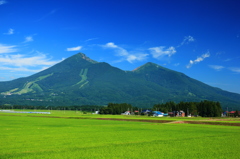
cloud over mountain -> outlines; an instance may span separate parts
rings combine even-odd
[[[82,46],[79,46],[75,47],[67,48],[67,51],[78,51],[82,49]]]
[[[158,59],[159,58],[164,57],[162,56],[166,56],[170,57],[174,54],[176,53],[176,49],[172,46],[168,48],[165,48],[165,46],[161,46],[157,47],[153,47],[148,49],[150,50],[153,57]]]
[[[189,68],[193,66],[192,65],[196,64],[204,60],[205,58],[210,57],[210,53],[208,52],[206,53],[201,55],[201,56],[194,60],[190,60],[189,64],[185,67]]]

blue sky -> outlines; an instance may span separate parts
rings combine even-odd
[[[47,68],[79,52],[82,52],[92,59],[101,62],[106,62],[123,70],[132,70],[148,62],[153,62],[167,68],[181,72],[192,78],[196,79],[212,86],[240,94],[240,0],[234,0],[130,0],[58,0],[0,0],[0,81],[6,81],[31,75]]]

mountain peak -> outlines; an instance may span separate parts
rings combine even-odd
[[[88,57],[83,53],[79,53],[75,55],[73,55],[73,57],[80,58],[81,58],[89,62],[94,63],[98,63],[98,62],[93,60]]]
[[[136,69],[133,70],[133,72],[138,72],[144,70],[148,69],[146,70],[151,69],[162,68],[162,67],[156,64],[151,62],[149,62],[145,63],[145,64],[141,66],[136,68]]]

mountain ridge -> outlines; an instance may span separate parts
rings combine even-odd
[[[220,101],[224,107],[239,107],[240,103],[240,94],[228,92],[208,85],[189,77],[183,73],[168,69],[151,62],[149,62],[131,71],[124,71],[105,62],[98,62],[91,59],[82,53],[78,53],[49,68],[28,77],[21,78],[10,81],[0,82],[0,104],[16,104],[23,103],[27,105],[62,105],[66,106],[75,105],[105,105],[111,102],[114,103],[129,103],[135,106],[144,107],[152,107],[152,105],[162,102],[173,101],[177,102],[184,101],[196,101],[207,100]]]

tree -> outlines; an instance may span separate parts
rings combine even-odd
[[[132,104],[122,103],[121,104],[115,103],[109,103],[107,107],[101,108],[99,113],[102,114],[120,114],[126,111],[129,111],[133,109],[134,108],[130,105]]]
[[[157,104],[153,106],[153,110],[157,110],[165,112],[174,111],[178,111],[183,110],[186,114],[199,115],[203,117],[217,117],[221,116],[222,110],[220,103],[212,101],[204,100],[205,101],[197,102],[185,102],[181,101],[180,103],[176,104],[176,103],[171,101],[164,104]]]
[[[239,115],[239,113],[237,109],[234,114],[234,117],[238,117]]]

